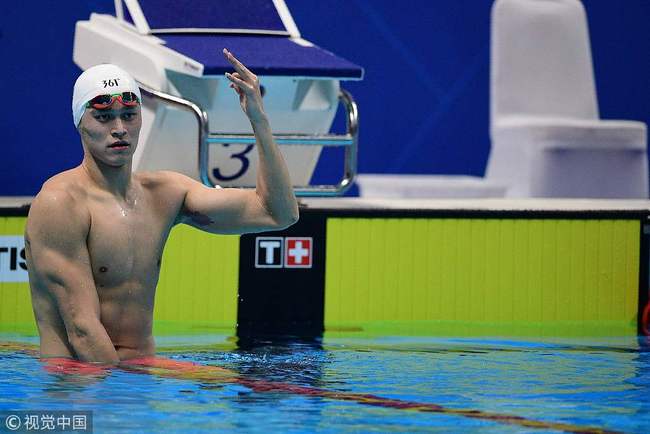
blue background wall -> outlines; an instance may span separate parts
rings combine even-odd
[[[359,102],[362,122],[359,165],[360,172],[462,174],[483,175],[489,150],[488,122],[489,22],[491,0],[286,0],[303,37],[365,67],[365,81],[345,84]],[[0,18],[0,90],[3,97],[0,129],[3,152],[0,156],[0,195],[35,195],[44,180],[58,172],[78,164],[82,155],[78,136],[71,121],[70,106],[72,86],[79,71],[72,61],[72,46],[75,21],[89,18],[91,11],[113,13],[113,0],[75,1],[42,0],[26,2],[10,2]],[[593,56],[602,118],[632,119],[650,122],[650,0],[585,0],[591,33]]]

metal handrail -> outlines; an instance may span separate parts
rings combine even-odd
[[[346,135],[330,134],[311,135],[305,134],[272,135],[277,144],[285,145],[338,146],[345,146],[344,167],[344,175],[337,185],[325,185],[303,186],[294,187],[295,194],[302,197],[331,196],[340,196],[351,186],[356,175],[359,121],[358,120],[358,107],[351,94],[340,88],[339,99],[346,109]],[[198,166],[200,179],[203,184],[210,187],[216,186],[209,178],[208,161],[209,143],[251,144],[256,142],[255,135],[249,134],[209,133],[209,121],[207,113],[202,107],[191,101],[149,88],[141,83],[137,83],[144,93],[171,105],[179,107],[192,112],[196,117],[198,125]],[[247,188],[242,186],[235,188]]]
[[[348,135],[325,134],[321,135],[294,134],[288,135],[274,135],[274,141],[279,145],[315,145],[332,147],[333,146],[352,146],[354,142],[353,138]],[[207,138],[208,143],[235,144],[252,144],[256,143],[255,137],[250,134],[237,134],[211,133]]]

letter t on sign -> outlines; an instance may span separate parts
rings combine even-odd
[[[283,237],[256,237],[256,257],[255,268],[282,268],[284,255],[283,248]]]

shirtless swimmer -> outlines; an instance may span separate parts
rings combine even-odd
[[[41,357],[66,357],[88,362],[116,364],[125,359],[153,356],[155,352],[152,328],[154,297],[165,243],[173,225],[184,223],[211,233],[236,234],[286,228],[298,220],[298,208],[284,160],[273,138],[268,119],[264,111],[258,78],[224,48],[224,54],[234,68],[234,73],[226,74],[254,131],[259,157],[256,190],[211,189],[181,174],[168,171],[132,173],[132,158],[137,145],[141,124],[140,93],[136,82],[124,71],[113,65],[95,66],[82,73],[75,84],[73,100],[73,116],[82,141],[84,156],[81,165],[48,179],[32,203],[27,222],[25,237],[32,302],[40,337]]]

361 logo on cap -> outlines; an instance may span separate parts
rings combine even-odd
[[[104,88],[109,87],[114,87],[119,85],[119,78],[113,78],[115,79],[103,80],[103,86]]]

